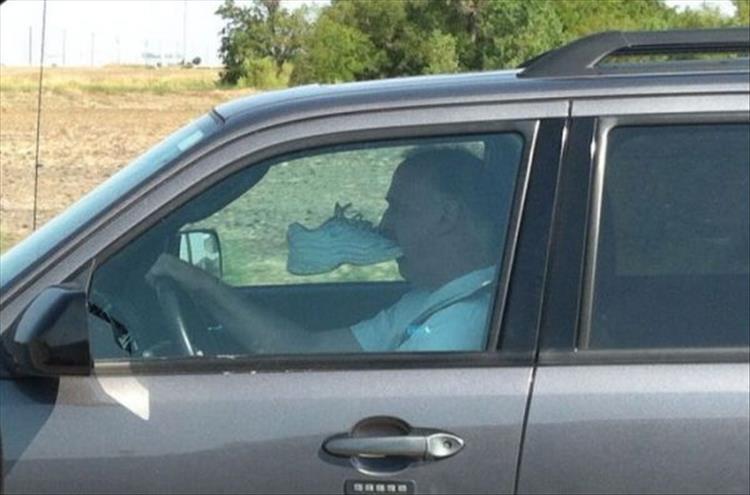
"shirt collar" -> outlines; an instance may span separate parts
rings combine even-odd
[[[447,300],[469,295],[484,286],[492,283],[494,279],[496,270],[496,266],[491,266],[473,271],[463,275],[447,283],[431,293],[427,299],[424,307],[427,308]]]

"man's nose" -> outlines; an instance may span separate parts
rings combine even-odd
[[[378,229],[381,233],[383,235],[393,240],[393,232],[392,228],[391,215],[389,209],[386,209],[382,216],[379,224]]]

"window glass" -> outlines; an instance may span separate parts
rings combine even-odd
[[[314,353],[318,352],[467,351],[484,349],[524,141],[517,132],[341,146],[293,154],[244,168],[193,198],[101,265],[93,276],[90,295],[95,314],[94,357],[128,356],[142,358],[185,355]]]
[[[610,348],[747,346],[750,332],[749,297],[750,278],[749,209],[750,130],[747,124],[638,126],[615,128],[609,133],[598,244],[596,254],[590,341],[591,348]]]
[[[178,156],[215,132],[220,126],[212,116],[205,115],[177,131],[128,165],[41,228],[3,254],[0,272],[0,289],[6,288],[17,276],[50,253],[63,241],[93,218],[105,211],[140,184],[150,177],[160,172]]]
[[[236,286],[249,285],[273,285],[349,281],[399,280],[400,276],[394,259],[369,265],[344,264],[319,274],[295,274],[288,271],[289,243],[287,235],[291,225],[296,223],[308,229],[319,226],[334,215],[337,203],[346,217],[377,223],[386,207],[385,194],[396,167],[403,157],[414,146],[395,146],[379,149],[362,149],[334,151],[311,156],[291,157],[270,167],[261,181],[228,205],[207,218],[185,226],[185,230],[208,227],[216,229],[220,236],[226,270],[223,281]],[[251,239],[252,249],[247,248]]]

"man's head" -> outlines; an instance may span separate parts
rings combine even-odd
[[[469,271],[491,264],[498,247],[493,245],[492,226],[493,205],[491,182],[482,161],[467,151],[450,148],[433,148],[414,152],[406,157],[395,172],[386,199],[389,205],[381,221],[381,228],[385,235],[395,240],[404,252],[398,262],[402,276],[415,285],[431,288],[439,286]]]

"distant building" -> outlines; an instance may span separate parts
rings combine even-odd
[[[146,66],[151,67],[155,67],[176,66],[180,65],[183,60],[182,55],[174,53],[166,53],[158,54],[150,52],[142,52],[142,57]]]

